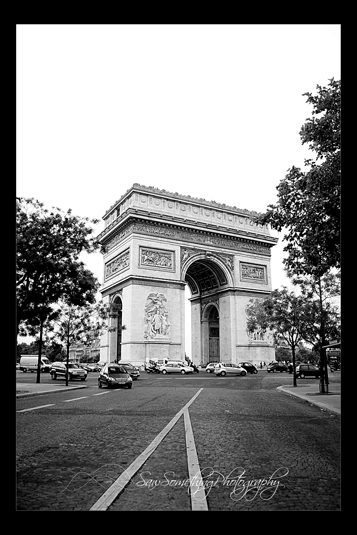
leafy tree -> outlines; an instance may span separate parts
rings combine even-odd
[[[56,360],[61,360],[65,355],[63,352],[62,346],[55,342],[50,343],[43,343],[42,348],[42,353],[45,352],[47,357],[51,363]],[[39,355],[39,340],[37,339],[29,344],[25,343],[21,343],[17,345],[17,360],[19,360],[22,355]]]
[[[321,380],[321,384],[322,394],[327,389],[328,379],[326,352],[324,348],[327,344],[329,339],[340,339],[340,317],[339,308],[334,302],[334,298],[338,298],[340,294],[340,273],[330,272],[321,277],[305,276],[294,276],[293,283],[299,286],[303,300],[303,315],[304,319],[301,332],[304,340],[312,345],[315,352],[319,352],[320,356]]]
[[[259,325],[264,332],[268,329],[273,331],[276,343],[282,342],[290,348],[292,352],[293,370],[293,383],[296,387],[295,360],[295,353],[302,339],[301,331],[302,309],[303,304],[301,298],[288,290],[285,286],[280,290],[274,290],[267,299],[251,299],[246,308],[247,316],[247,327],[249,331],[254,331]]]
[[[292,352],[292,358],[294,370],[294,386],[296,386],[295,367],[296,355],[303,340],[313,346],[313,352],[320,352],[320,377],[322,393],[324,393],[328,384],[327,367],[323,358],[326,352],[323,348],[330,338],[340,338],[340,317],[338,307],[333,303],[333,299],[340,294],[340,274],[329,273],[320,278],[302,276],[293,278],[293,283],[299,285],[300,293],[298,296],[284,287],[280,290],[274,290],[267,299],[250,300],[247,307],[247,330],[254,330],[259,326],[264,330],[269,329],[273,331],[276,342],[282,341],[289,346]]]
[[[331,78],[327,87],[317,86],[317,94],[305,93],[308,103],[313,106],[312,118],[307,119],[300,131],[301,144],[307,143],[309,149],[315,152],[315,160],[309,159],[305,160],[306,171],[293,166],[277,187],[279,201],[274,205],[269,205],[266,213],[257,218],[257,223],[270,225],[276,230],[286,232],[282,238],[286,243],[284,250],[289,253],[283,261],[289,277],[300,276],[313,277],[319,290],[319,302],[316,309],[319,315],[315,316],[321,338],[320,348],[321,374],[321,393],[325,393],[325,387],[328,383],[327,361],[324,346],[327,342],[326,333],[329,328],[325,323],[326,319],[322,299],[323,277],[335,268],[340,269],[340,197],[341,193],[340,176],[340,144],[341,124],[340,119],[341,83]]]
[[[275,350],[275,360],[279,362],[282,361],[290,361],[291,359],[291,352],[289,348],[282,346],[277,346]]]
[[[340,263],[340,102],[341,97],[340,82],[331,79],[327,87],[317,86],[317,95],[306,93],[308,103],[313,106],[312,118],[307,119],[300,131],[301,144],[307,143],[310,150],[316,153],[315,159],[305,159],[305,172],[294,166],[288,170],[286,177],[277,185],[278,199],[276,205],[268,205],[267,212],[257,218],[257,222],[270,225],[279,232],[286,231],[283,239],[286,243],[284,250],[289,253],[284,262],[289,274],[307,274],[319,277],[334,267],[339,269]]]
[[[77,306],[95,302],[95,295],[100,283],[78,258],[82,250],[90,253],[97,249],[98,245],[93,237],[94,229],[89,223],[95,224],[99,221],[73,216],[71,210],[64,212],[55,207],[50,211],[44,208],[43,204],[34,199],[18,198],[17,208],[17,332],[23,335],[27,334],[34,335],[39,332],[39,362],[36,381],[40,383],[40,362],[42,345],[43,331],[45,324],[55,318],[57,314],[54,306],[60,298],[65,298],[72,304]]]
[[[313,364],[318,365],[319,363],[319,353],[303,346],[300,346],[296,353],[296,355],[297,361],[310,363]]]
[[[63,302],[58,313],[56,320],[52,322],[52,328],[48,335],[48,339],[55,341],[61,346],[65,348],[66,359],[67,367],[69,362],[69,354],[70,346],[78,342],[82,343],[89,346],[93,343],[95,339],[99,337],[103,329],[107,327],[107,319],[109,315],[109,307],[101,302],[81,307],[73,305]],[[68,386],[68,374],[66,374],[66,386]]]

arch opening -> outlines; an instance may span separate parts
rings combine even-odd
[[[189,337],[186,336],[185,345],[190,347],[191,358],[198,363],[219,362],[221,353],[220,344],[219,315],[219,308],[216,293],[230,285],[229,273],[227,269],[220,265],[216,259],[207,258],[207,254],[201,257],[192,259],[185,272],[184,279],[189,289],[186,294],[189,304],[186,308],[186,313],[189,308],[190,321]],[[204,308],[204,304],[207,298],[215,300],[217,304],[211,303]]]
[[[117,295],[112,302],[112,325],[115,329],[116,339],[116,348],[114,361],[117,362],[121,361],[122,347],[122,302],[121,298]]]

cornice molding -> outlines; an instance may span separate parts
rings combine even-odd
[[[220,225],[199,222],[186,218],[182,218],[175,216],[170,216],[152,212],[130,208],[109,225],[96,237],[96,241],[103,245],[113,238],[121,226],[122,231],[135,221],[163,228],[164,227],[200,233],[210,234],[213,236],[222,236],[236,238],[240,238],[254,242],[268,243],[270,248],[278,242],[278,238],[267,235],[249,231],[242,229],[236,229]]]
[[[133,192],[139,192],[147,193],[154,196],[158,196],[178,200],[189,202],[219,209],[233,211],[242,214],[246,216],[250,216],[254,218],[262,215],[261,213],[246,209],[238,208],[235,206],[230,206],[223,203],[219,203],[215,201],[207,201],[206,199],[193,197],[189,195],[181,194],[177,192],[173,193],[164,189],[160,189],[155,187],[142,185],[138,183],[134,183],[106,212],[103,217],[104,219],[128,196]]]

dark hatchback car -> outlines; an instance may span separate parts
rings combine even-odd
[[[310,377],[319,378],[320,374],[319,368],[311,364],[301,364],[296,367],[296,375],[301,378]]]
[[[269,373],[274,372],[272,373],[279,372],[286,372],[288,371],[288,367],[284,364],[277,362],[276,363],[272,363],[267,366],[267,372]]]
[[[259,373],[257,368],[253,363],[246,361],[244,362],[240,362],[239,365],[240,366],[245,369],[248,373],[255,374]]]
[[[98,379],[98,387],[101,388],[104,384],[108,388],[119,386],[132,389],[132,379],[130,375],[124,367],[120,365],[116,364],[106,364],[101,370]]]
[[[128,373],[129,373],[133,380],[137,380],[140,376],[140,373],[139,368],[135,366],[130,363],[124,363],[120,362],[120,365],[125,368]]]

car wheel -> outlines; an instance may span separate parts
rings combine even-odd
[[[180,374],[181,373],[183,375],[185,375],[186,371],[185,373],[185,370],[181,370]]]
[[[258,370],[254,370],[253,373],[256,374],[258,373]]]
[[[52,380],[56,380],[57,376],[57,375],[54,371],[51,375]]]
[[[162,371],[163,374],[167,374],[167,372],[165,369],[163,370]]]
[[[98,388],[102,388],[102,384],[100,380],[98,380]]]
[[[25,374],[27,372],[27,368],[23,368],[22,370]]]
[[[246,374],[247,373],[243,371],[239,374],[242,376],[245,376]]]
[[[301,378],[305,378],[305,374],[301,373],[300,373],[299,377]]]
[[[130,384],[126,386],[128,387],[126,388],[131,389],[132,388],[132,384]]]
[[[85,381],[87,379],[85,378],[81,378],[81,381]]]
[[[226,376],[226,372],[224,371],[222,371],[220,375],[222,376]]]
[[[206,370],[207,373],[211,373],[211,370]]]

